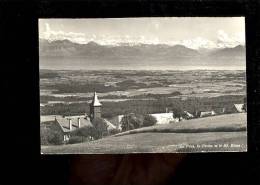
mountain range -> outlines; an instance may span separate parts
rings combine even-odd
[[[211,66],[220,65],[229,65],[234,66],[238,65],[240,66],[245,65],[245,47],[241,45],[231,48],[211,49],[197,50],[188,48],[182,45],[151,44],[140,44],[132,45],[125,43],[118,45],[100,45],[93,41],[86,44],[80,44],[72,42],[68,40],[64,40],[48,41],[40,38],[39,43],[39,50],[40,58],[52,57],[65,58],[80,57],[89,60],[102,61],[108,63],[112,61],[115,66],[117,62],[126,61],[131,63],[135,61],[141,62],[146,61],[159,61],[160,65],[164,65],[164,61],[166,61],[167,65],[171,64],[178,65],[197,65],[197,63],[201,65],[207,65]]]

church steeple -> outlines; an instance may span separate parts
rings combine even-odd
[[[94,94],[92,102],[90,104],[90,119],[93,120],[95,118],[101,118],[101,107],[102,105],[98,99],[97,93],[95,91]]]
[[[101,106],[103,105],[99,102],[98,97],[96,92],[94,92],[93,100],[92,101],[92,105],[95,106]]]

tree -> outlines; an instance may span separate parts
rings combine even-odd
[[[72,136],[77,136],[87,138],[95,138],[97,134],[96,132],[97,132],[95,128],[91,126],[86,126],[79,128],[75,130],[72,132],[71,133]]]
[[[119,130],[115,128],[116,129],[110,129],[108,132],[109,135],[114,135],[119,133],[121,131]]]
[[[137,115],[132,113],[130,114],[124,115],[124,116],[121,121],[120,124],[121,122],[122,131],[125,131],[134,129],[142,127],[142,119],[140,115]]]
[[[56,131],[44,126],[41,126],[40,131],[41,141],[41,145],[51,145],[49,144],[59,145],[63,144],[63,136],[60,132]]]
[[[60,145],[63,144],[63,136],[60,132],[56,131],[52,131],[51,133],[50,131],[50,134],[48,138],[49,143],[56,145]]]
[[[92,121],[92,123],[96,131],[96,135],[94,137],[97,139],[99,139],[103,137],[104,136],[108,135],[107,124],[104,119],[100,118],[94,118]]]
[[[145,114],[143,121],[143,125],[144,127],[151,126],[155,125],[157,121],[157,120],[154,116],[147,114],[146,116]]]
[[[175,107],[174,109],[173,107],[173,112],[175,117],[179,119],[180,122],[180,118],[184,115],[184,113],[181,107]]]
[[[49,145],[50,144],[48,139],[49,135],[48,137],[49,133],[49,130],[51,130],[45,127],[41,126],[40,131],[41,141],[41,145]]]
[[[242,109],[243,110],[246,112],[247,112],[247,98],[245,97],[243,101],[244,101],[244,103]]]
[[[83,142],[83,137],[79,136],[73,136],[69,138],[68,144],[80,143]]]

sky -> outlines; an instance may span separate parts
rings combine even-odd
[[[155,18],[116,18],[82,19],[39,19],[39,38],[46,39],[50,41],[67,39],[73,42],[84,44],[93,41],[103,45],[118,45],[122,43],[136,44],[140,43],[149,44],[166,44],[173,45],[180,44],[193,49],[208,48],[208,49],[217,48],[234,47],[238,45],[245,45],[245,22],[244,17],[179,17],[161,17]]]

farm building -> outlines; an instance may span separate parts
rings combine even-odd
[[[234,104],[234,105],[236,109],[236,111],[242,113],[240,112],[245,112],[245,108],[244,104]]]
[[[157,122],[156,124],[168,124],[172,122],[178,122],[179,120],[175,118],[174,117],[173,113],[156,113],[154,114],[149,114],[152,116],[156,118]]]
[[[198,117],[205,117],[212,116],[216,115],[215,111],[211,110],[213,111],[202,111],[200,112],[200,116]]]
[[[245,104],[231,104],[233,105],[221,108],[213,108],[212,110],[210,109],[196,112],[198,113],[197,116],[200,117],[204,117],[217,115],[222,114],[237,113],[246,112]]]
[[[190,113],[187,111],[183,111],[184,113],[183,117],[185,118],[183,119],[190,119],[194,118],[194,115]]]
[[[57,131],[59,130],[62,134],[63,136],[63,140],[66,141],[68,140],[70,136],[70,132],[75,130],[79,128],[87,126],[92,127],[91,121],[90,121],[89,117],[79,117],[77,118],[66,117],[62,118],[55,118],[55,124],[51,127]]]
[[[113,117],[109,119],[108,119],[112,124],[116,126],[116,129],[122,130],[121,125],[120,123],[122,119],[124,116],[125,115],[118,115]]]
[[[178,122],[179,120],[175,118],[174,117],[173,113],[156,113],[152,114],[148,114],[156,118],[157,121],[156,124],[168,124],[172,122]],[[116,116],[115,116],[109,119],[109,121],[115,125],[118,130],[122,130],[121,123],[121,121],[124,116],[125,115],[118,115]]]
[[[90,116],[86,115],[88,114],[83,115],[73,116],[63,116],[65,117],[52,115],[53,116],[46,116],[41,118],[41,122],[44,123],[48,122],[48,123],[52,122],[53,124],[50,125],[50,128],[56,131],[60,132],[63,137],[63,141],[68,141],[70,136],[71,132],[82,127],[92,127],[92,120],[95,118],[101,118],[101,108],[102,104],[99,101],[97,95],[95,91],[93,98],[93,100],[90,104]],[[112,124],[112,123],[105,119],[104,120],[107,125],[108,130],[114,129],[117,127]]]
[[[234,104],[230,107],[225,108],[225,113],[237,113],[246,112],[246,105],[244,104]]]

